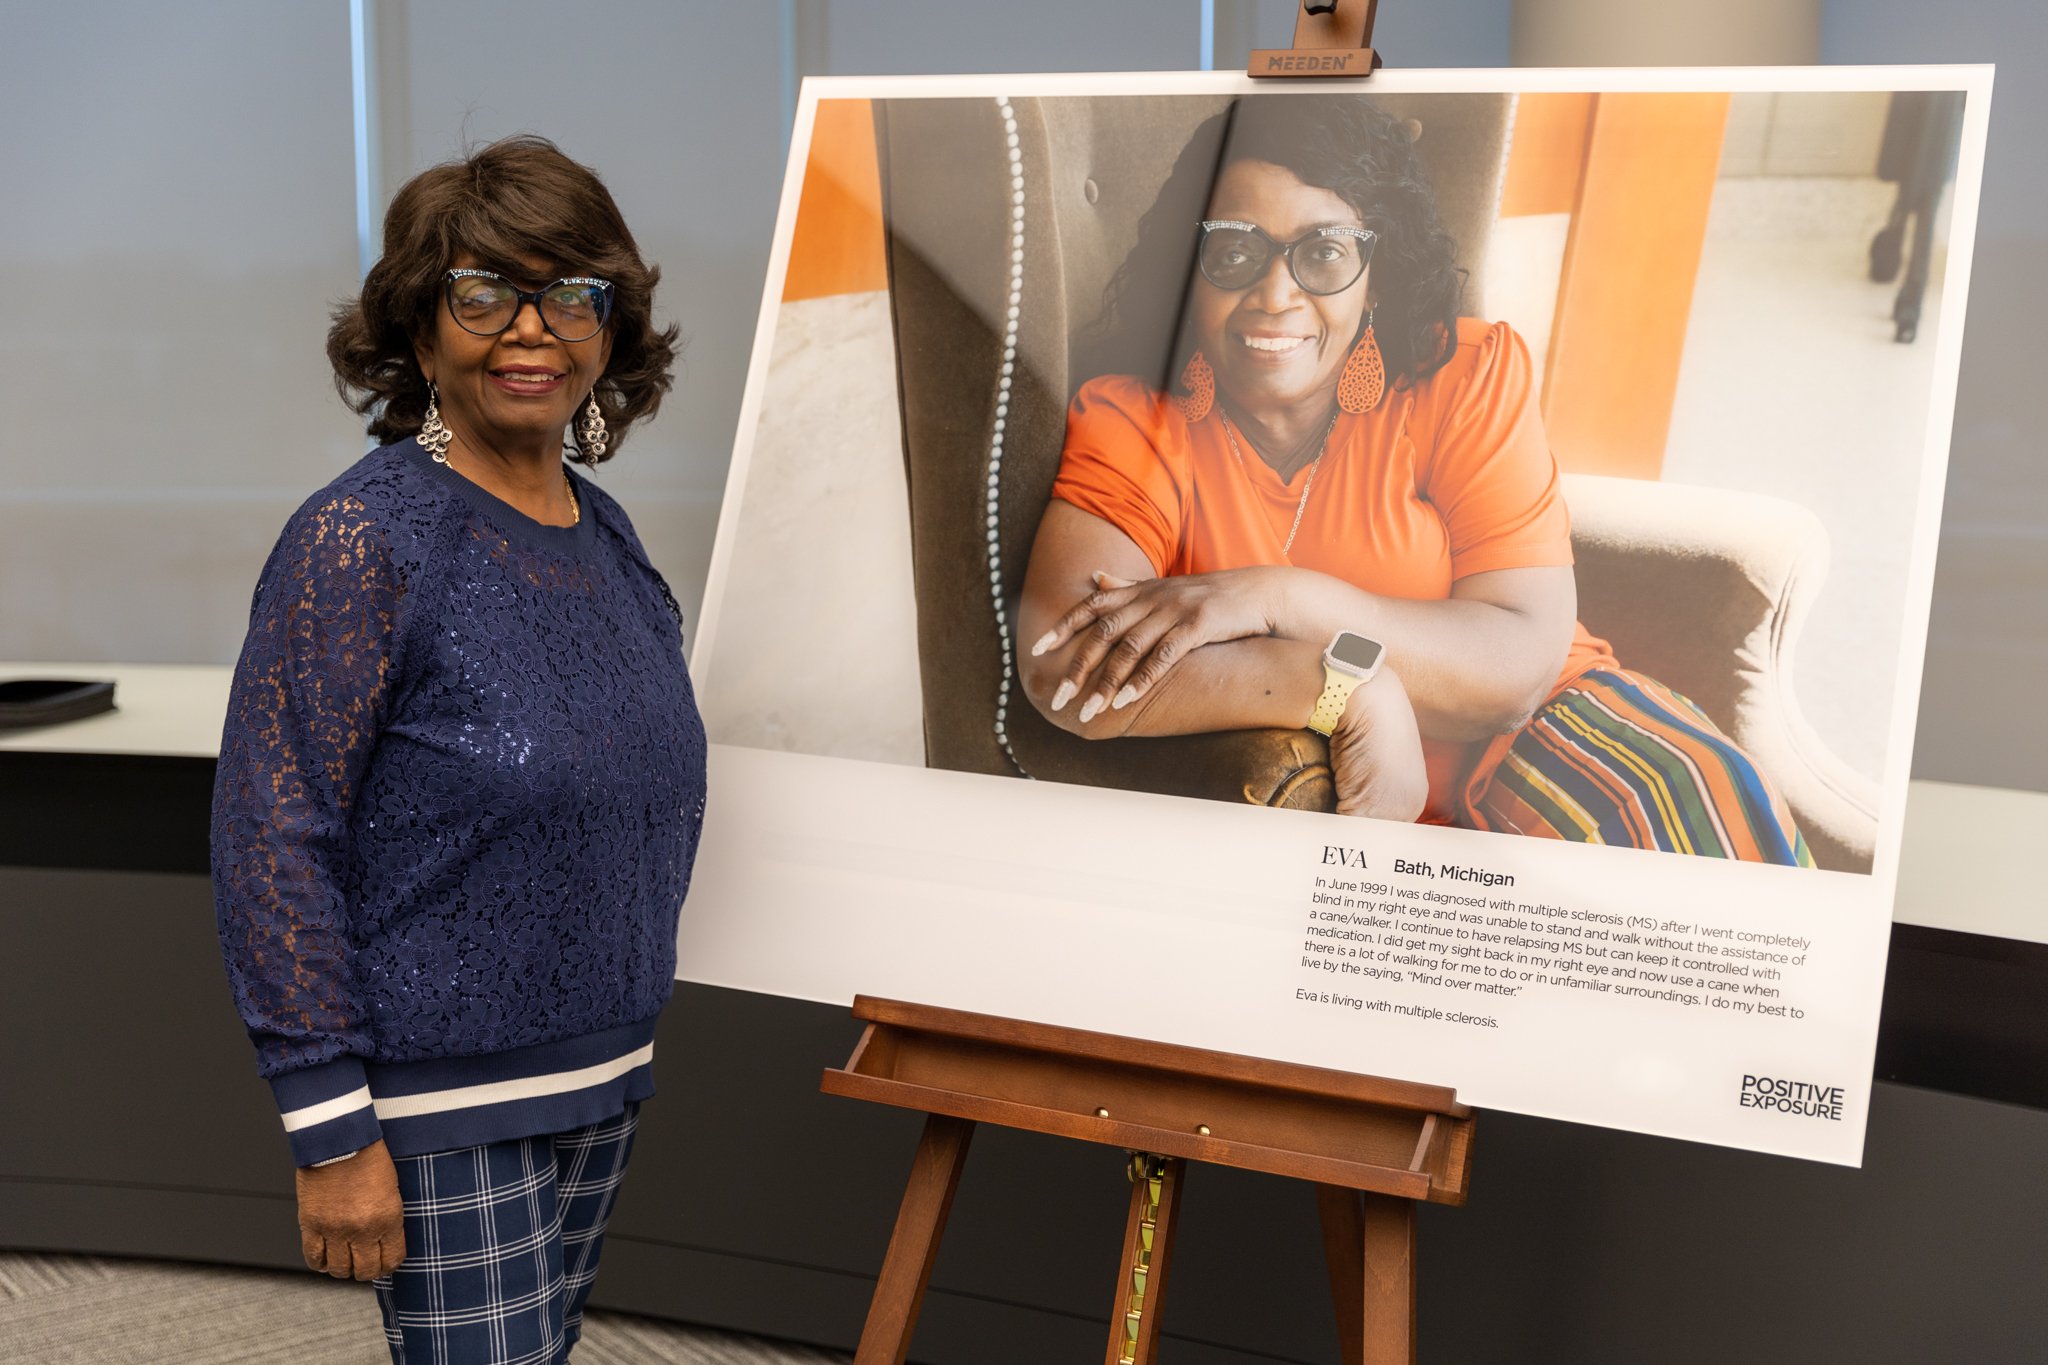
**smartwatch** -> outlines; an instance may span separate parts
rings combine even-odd
[[[1343,713],[1353,691],[1374,676],[1381,666],[1384,650],[1380,642],[1355,632],[1339,630],[1323,654],[1325,684],[1307,727],[1327,737],[1332,733]]]

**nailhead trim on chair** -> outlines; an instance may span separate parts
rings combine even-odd
[[[1510,160],[1518,125],[1520,94],[1508,96],[1507,112],[1505,117],[1501,149],[1496,168],[1491,198],[1492,212],[1497,215],[1502,204]]]
[[[1015,669],[1014,652],[1004,604],[1000,538],[1000,475],[1004,436],[1016,356],[1020,320],[1024,266],[1025,192],[1020,139],[1014,112],[1008,98],[998,97],[996,103],[1004,124],[1012,190],[1010,281],[1002,357],[988,463],[987,538],[991,596],[1004,665],[992,731],[1008,760],[1021,776],[1032,777],[1013,752],[1007,732],[1007,710]]]

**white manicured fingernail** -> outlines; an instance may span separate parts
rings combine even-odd
[[[1078,717],[1079,721],[1084,724],[1091,720],[1105,708],[1103,700],[1099,694],[1091,697],[1083,706]]]
[[[1070,680],[1063,680],[1053,696],[1050,708],[1054,711],[1060,711],[1076,694],[1079,688]]]
[[[1099,569],[1091,573],[1091,580],[1097,587],[1101,587],[1107,575],[1106,572]]]
[[[1056,640],[1056,632],[1048,631],[1035,642],[1031,649],[1031,653],[1034,657],[1042,655],[1053,646]]]
[[[1121,710],[1136,699],[1137,695],[1134,685],[1126,685],[1119,692],[1111,703],[1112,709]]]

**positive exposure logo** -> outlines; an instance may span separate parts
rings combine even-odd
[[[1799,1116],[1841,1121],[1846,1094],[1841,1086],[1823,1086],[1809,1082],[1745,1074],[1742,1080],[1739,1102],[1741,1107],[1768,1110]]]

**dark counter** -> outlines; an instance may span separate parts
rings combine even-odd
[[[2035,1361],[2047,1337],[2048,1112],[1884,1082],[1874,1096],[1866,1168],[1856,1171],[1504,1114],[1482,1116],[1469,1206],[1420,1211],[1423,1360],[1452,1362],[1807,1362]],[[209,762],[0,754],[0,1096],[0,1246],[290,1267],[299,1265],[287,1151],[219,967],[202,849]],[[843,1060],[858,1031],[843,1009],[680,983],[657,1040],[658,1097],[649,1104],[594,1302],[604,1306],[850,1348],[856,1337],[920,1126],[919,1117],[819,1095],[819,1070]],[[1127,1190],[1120,1152],[988,1129],[978,1134],[936,1270],[914,1358],[958,1365],[1031,1365],[1095,1357],[1105,1337]],[[1172,1362],[1331,1361],[1337,1352],[1310,1190],[1245,1172],[1202,1167],[1191,1173],[1167,1322]],[[2030,997],[2044,969],[2024,953],[1975,957],[1931,931],[1900,931],[1880,1074],[1958,1075],[2015,1098],[2042,1094],[1998,1056],[2033,1057],[1983,1005],[2000,990]]]

